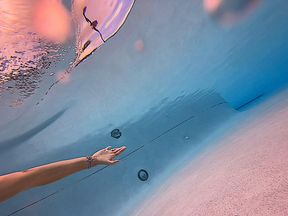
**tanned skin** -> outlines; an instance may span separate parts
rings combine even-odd
[[[21,192],[37,187],[52,183],[80,171],[88,168],[89,163],[86,157],[82,157],[69,160],[61,161],[33,168],[28,170],[22,171],[0,176],[0,203],[12,197]],[[126,149],[125,145],[119,148],[113,148],[110,146],[101,150],[92,155],[93,162],[92,160],[91,164],[92,167],[99,165],[111,165],[115,164],[120,161],[115,159],[115,157],[121,154]]]

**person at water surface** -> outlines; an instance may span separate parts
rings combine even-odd
[[[119,160],[114,159],[127,149],[125,146],[118,148],[113,148],[110,146],[106,148],[98,151],[91,156],[77,158],[69,160],[61,161],[33,168],[28,170],[22,171],[0,176],[0,203],[12,197],[21,192],[37,187],[49,184],[64,178],[82,170],[83,170],[99,165],[111,165],[116,164]]]

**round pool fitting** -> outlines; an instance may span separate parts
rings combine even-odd
[[[120,130],[119,129],[115,129],[111,131],[111,137],[116,138],[114,139],[119,139],[120,138],[122,134]]]
[[[147,181],[149,177],[149,175],[147,171],[143,169],[142,169],[138,171],[138,178],[142,181]]]

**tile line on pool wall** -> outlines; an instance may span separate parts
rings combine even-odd
[[[66,187],[63,187],[33,202],[8,214],[7,216],[11,216],[16,214],[39,203],[64,191],[65,190],[70,188],[80,183],[96,174],[105,169],[110,166],[108,165],[105,166],[81,178],[77,181]],[[182,125],[186,123],[195,118],[195,115],[193,115],[182,121],[170,128],[166,130],[159,135],[147,142],[147,143],[140,146],[136,148],[123,157],[119,158],[119,160],[125,160],[137,152],[141,149],[150,144],[161,138],[163,136],[177,128]],[[215,105],[210,107],[210,110],[218,106],[216,105],[221,105],[225,103],[219,103]]]

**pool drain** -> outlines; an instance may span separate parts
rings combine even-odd
[[[147,171],[143,169],[142,169],[138,171],[138,178],[142,181],[147,181],[149,177],[149,175]]]
[[[116,139],[119,139],[120,138],[122,134],[120,130],[118,129],[114,129],[113,131],[112,129],[111,136],[112,137]]]

